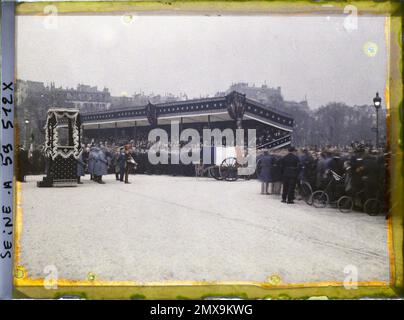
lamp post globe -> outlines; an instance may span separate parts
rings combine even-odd
[[[378,92],[376,92],[376,96],[373,99],[374,106],[376,111],[376,148],[379,148],[379,110],[381,107],[381,103],[382,99],[380,97]]]
[[[374,106],[377,110],[378,109],[381,107],[381,103],[382,99],[380,97],[378,92],[377,92],[375,97],[373,98]]]

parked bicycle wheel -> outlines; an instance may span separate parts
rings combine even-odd
[[[381,201],[375,198],[371,198],[366,201],[364,205],[364,212],[371,216],[375,216],[380,214],[382,210],[382,205]]]
[[[316,191],[312,194],[311,199],[312,203],[315,208],[324,208],[328,205],[329,201],[329,197],[327,193],[324,191],[318,190],[320,191]]]
[[[352,211],[353,207],[353,201],[352,197],[347,196],[343,196],[339,198],[337,202],[337,206],[340,212],[344,213],[348,213]]]

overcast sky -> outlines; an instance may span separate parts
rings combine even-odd
[[[59,86],[75,87],[80,83],[109,88],[114,96],[125,92],[129,95],[140,91],[157,94],[186,92],[190,98],[214,94],[218,91],[224,91],[234,82],[249,82],[259,86],[265,82],[270,86],[281,87],[285,99],[302,101],[306,94],[310,107],[317,107],[332,101],[341,101],[351,104],[370,104],[376,91],[384,92],[387,66],[384,17],[359,17],[356,30],[346,29],[345,16],[317,17],[243,16],[136,16],[131,20],[116,16],[58,16],[56,29],[47,27],[56,25],[44,17],[34,16],[17,16],[17,77],[24,80],[53,81]],[[367,55],[365,49],[367,43],[378,46],[375,56]]]

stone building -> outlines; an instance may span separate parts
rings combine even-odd
[[[255,86],[255,84],[250,85],[250,84],[245,82],[236,83],[232,84],[226,92],[227,94],[233,91],[236,91],[244,94],[248,97],[257,101],[263,104],[269,105],[275,108],[281,108],[283,105],[283,97],[281,91],[281,87],[278,86],[277,88],[270,87],[266,84],[262,84],[261,86]]]
[[[76,88],[61,88],[63,87],[56,88],[53,82],[52,84],[51,82],[49,94],[53,97],[58,101],[64,101],[64,106],[74,108],[84,112],[105,111],[110,109],[111,105],[111,96],[109,91],[106,87],[102,90],[98,90],[97,86],[91,86],[82,84],[78,84]]]

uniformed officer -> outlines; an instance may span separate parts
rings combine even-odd
[[[125,182],[126,184],[130,184],[130,182],[128,180],[129,173],[137,164],[131,154],[131,147],[130,145],[126,145],[124,151],[125,170],[124,168],[125,176]],[[121,182],[122,180],[122,175],[121,177]]]
[[[299,159],[296,154],[296,150],[293,146],[288,149],[288,154],[283,157],[281,161],[281,168],[283,183],[282,202],[292,204],[294,203],[295,193],[295,189],[300,168],[300,163]]]

